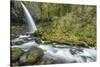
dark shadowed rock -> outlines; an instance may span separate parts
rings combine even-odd
[[[24,52],[24,51],[19,48],[11,48],[11,62],[17,62],[15,61],[19,60],[20,56],[22,56]]]
[[[18,61],[11,63],[11,65],[12,67],[19,66],[20,62],[19,64],[19,61]]]
[[[23,41],[19,41],[14,43],[17,45],[20,45],[24,43]]]
[[[18,37],[13,34],[10,35],[10,40],[12,40]]]
[[[43,43],[41,42],[43,41],[39,38],[35,38],[35,42],[39,44]]]
[[[83,52],[83,49],[79,48],[71,48],[70,51],[72,55],[76,55],[75,54]]]

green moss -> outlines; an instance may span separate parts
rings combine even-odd
[[[31,63],[35,61],[37,57],[36,56],[32,54],[31,56],[31,54],[27,56],[27,62]]]
[[[81,45],[81,42],[84,43],[88,44],[90,46],[96,46],[96,6],[84,5],[80,5],[64,4],[42,3],[28,3],[24,2],[30,7],[34,8],[37,11],[34,16],[33,14],[32,17],[35,19],[36,18],[40,19],[39,20],[38,24],[36,21],[36,27],[38,28],[36,33],[34,33],[34,36],[41,38],[42,40],[49,41],[67,42],[76,43],[80,43]],[[14,23],[13,21],[14,25],[18,25],[22,22],[21,20],[20,22],[19,17],[23,17],[24,16],[19,14],[21,13],[19,12],[21,9],[21,3],[20,5],[18,1],[13,7],[12,5],[13,11],[11,11],[11,13],[14,17],[11,18],[14,18],[15,16]],[[25,27],[23,27],[23,29],[19,27],[15,27],[11,26],[11,34],[18,34],[18,35],[22,33],[25,29]],[[15,24],[16,20],[19,20],[19,22],[18,22],[19,24]]]
[[[72,13],[69,13],[69,15],[67,15],[57,18],[58,19],[51,22],[48,22],[52,24],[47,25],[49,24],[47,23],[42,23],[41,25],[41,23],[37,25],[38,29],[39,32],[37,33],[41,32],[41,36],[39,37],[43,40],[48,41],[52,41],[65,42],[63,43],[69,42],[77,44],[77,43],[80,44],[84,43],[88,45],[89,46],[96,46],[96,28],[95,21],[96,23],[95,19],[92,19],[95,17],[92,17],[88,20],[84,19],[84,17],[80,19],[84,20],[87,20],[85,22],[84,22],[79,19],[81,18],[76,15]]]
[[[28,53],[27,55],[26,53],[26,63],[31,64],[33,64],[38,61],[38,59],[42,58],[43,50],[40,48],[31,48]]]
[[[12,52],[11,57],[12,62],[17,61],[23,53],[23,52],[24,51],[19,48],[11,48],[11,54]]]

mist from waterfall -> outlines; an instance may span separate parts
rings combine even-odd
[[[25,5],[21,2],[22,7],[23,7],[25,18],[27,21],[26,21],[28,25],[28,33],[33,33],[37,30],[34,20],[33,21],[32,17],[29,12]]]

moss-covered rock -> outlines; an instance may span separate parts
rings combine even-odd
[[[17,61],[20,57],[21,56],[23,55],[24,51],[22,49],[18,48],[11,48],[11,62],[13,62]]]
[[[20,65],[19,61],[15,61],[17,62],[11,63],[11,66],[19,66]]]
[[[31,48],[27,53],[20,58],[20,61],[21,65],[32,65],[39,61],[39,59],[41,59],[43,55],[43,50],[40,48]]]

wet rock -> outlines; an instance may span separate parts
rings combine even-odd
[[[31,48],[29,51],[20,58],[20,64],[23,65],[32,65],[39,61],[41,58],[42,60],[42,58],[44,54],[42,49],[40,48]]]
[[[20,45],[24,43],[23,41],[19,41],[14,43],[16,44],[14,45]]]
[[[69,48],[71,46],[65,45],[61,44],[63,45],[55,45],[54,43],[53,47],[58,48]]]
[[[40,38],[36,38],[35,41],[36,43],[41,44],[42,42],[42,40]]]
[[[24,52],[22,49],[18,48],[11,48],[11,62],[15,62],[15,61],[19,60],[20,56],[22,56]]]
[[[23,39],[27,42],[28,41],[32,41],[34,39],[32,38],[25,38]]]
[[[15,41],[10,41],[11,46],[18,45],[20,45],[24,43],[24,41],[17,41],[13,42]]]
[[[71,48],[70,51],[72,55],[76,55],[75,54],[83,52],[83,49],[79,48]]]
[[[55,60],[47,58],[48,59],[43,59],[39,64],[43,65],[46,64],[55,64],[57,62]]]
[[[81,44],[76,44],[80,47],[82,47],[89,48],[88,44],[84,43],[79,43]]]

